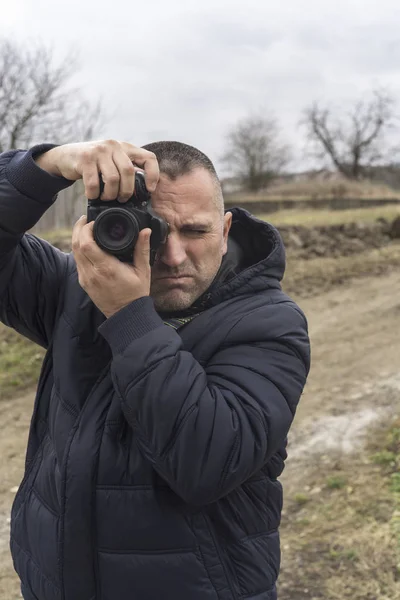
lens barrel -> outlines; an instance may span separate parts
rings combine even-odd
[[[137,240],[139,233],[139,225],[137,220],[132,213],[122,208],[110,208],[99,214],[95,221],[93,232],[96,243],[104,250],[108,252],[115,253],[123,252],[129,248],[133,247]]]

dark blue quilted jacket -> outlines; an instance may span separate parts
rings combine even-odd
[[[25,600],[275,600],[280,558],[278,531],[283,494],[278,479],[284,466],[286,439],[309,369],[309,343],[305,318],[297,305],[280,290],[284,270],[284,249],[276,229],[239,209],[234,209],[231,236],[241,244],[245,259],[241,272],[206,295],[202,312],[178,331],[163,322],[149,298],[141,298],[106,320],[79,285],[74,257],[27,233],[52,203],[57,192],[71,183],[45,173],[36,166],[30,150],[0,155],[0,317],[3,322],[47,349],[36,396],[27,452],[26,472],[12,508],[11,551]]]

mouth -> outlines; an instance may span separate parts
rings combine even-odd
[[[157,278],[157,280],[166,281],[178,282],[186,280],[193,278],[192,277],[188,275],[182,275],[176,276],[166,276]]]

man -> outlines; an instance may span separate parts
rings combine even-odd
[[[25,600],[233,600],[274,600],[279,566],[279,524],[283,496],[278,478],[284,466],[286,438],[309,371],[309,344],[304,314],[279,288],[284,271],[284,250],[277,230],[240,209],[224,213],[221,188],[211,161],[197,149],[175,142],[160,142],[141,149],[127,143],[111,141],[42,147],[0,155],[0,313],[2,321],[47,349],[38,387],[28,445],[26,471],[12,509],[11,550]],[[93,224],[81,218],[73,229],[72,254],[65,254],[27,232],[39,219],[61,190],[82,177],[87,197],[94,200],[100,193],[99,172],[105,184],[101,199],[126,201],[134,192],[134,172],[143,168],[154,211],[169,223],[169,235],[152,269],[149,265],[149,229],[142,230],[130,265],[101,250],[93,240]]]

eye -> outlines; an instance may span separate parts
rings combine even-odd
[[[183,231],[187,234],[199,235],[203,235],[204,234],[208,232],[206,230],[198,229],[186,229]]]

